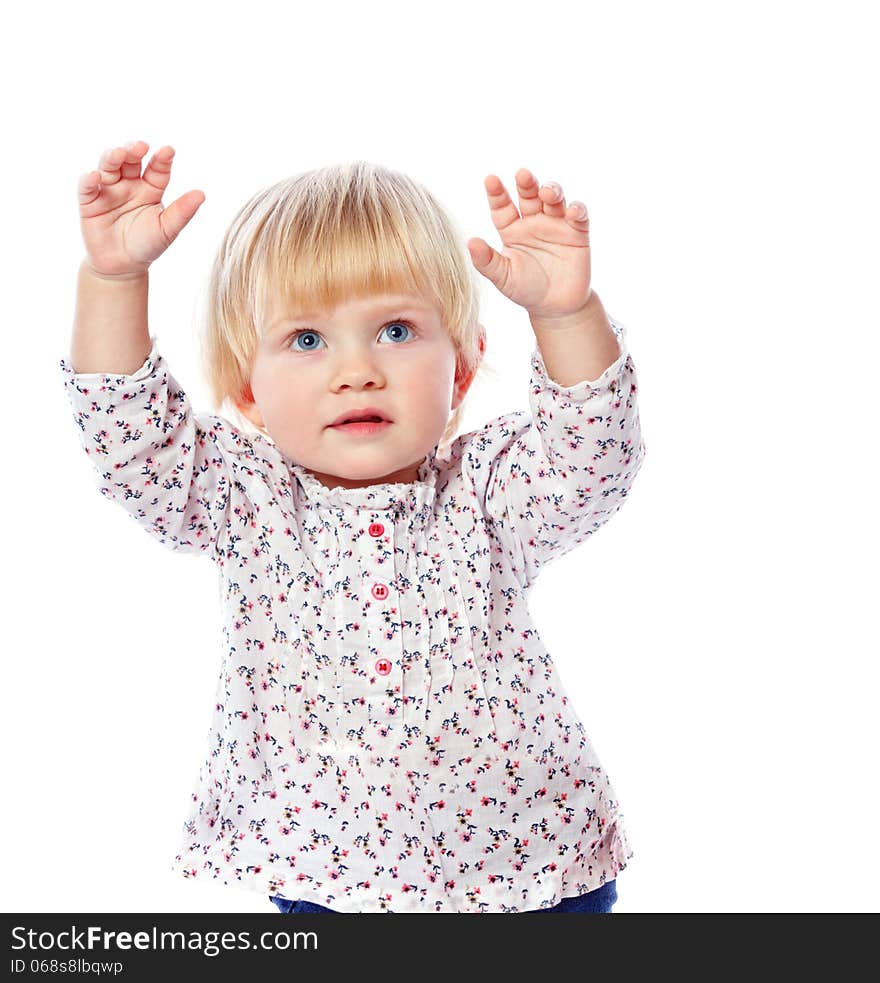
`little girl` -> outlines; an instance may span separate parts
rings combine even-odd
[[[306,172],[257,193],[236,215],[213,264],[204,353],[215,402],[227,415],[196,414],[147,330],[148,268],[193,217],[205,195],[191,190],[163,209],[174,150],[163,146],[140,173],[147,143],[109,150],[77,189],[86,255],[80,268],[73,341],[62,377],[101,490],[170,549],[211,557],[220,576],[224,643],[212,728],[173,869],[181,875],[263,892],[284,912],[609,912],[616,898],[616,876],[632,855],[616,796],[528,613],[528,592],[543,565],[583,543],[621,507],[643,460],[635,371],[622,326],[609,319],[591,285],[587,209],[522,169],[516,174],[518,205],[494,174],[485,180],[492,218],[505,247],[501,254],[477,237],[467,241],[468,259],[453,221],[427,189],[403,174],[361,162]],[[536,338],[529,391],[530,414],[513,411],[453,440],[463,401],[485,351],[474,268],[528,313]],[[592,612],[573,612],[578,631]]]

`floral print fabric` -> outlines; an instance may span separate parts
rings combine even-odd
[[[531,357],[530,412],[510,412],[426,455],[415,483],[329,489],[262,435],[245,434],[220,415],[196,413],[156,347],[133,375],[77,374],[63,358],[60,367],[84,448],[95,466],[98,488],[169,549],[210,557],[219,574],[223,641],[213,720],[173,868],[177,873],[349,912],[513,912],[551,907],[614,879],[632,855],[618,801],[528,611],[528,590],[545,564],[583,543],[622,506],[645,454],[637,406],[636,375],[623,326],[612,321],[621,355],[599,378],[563,388],[549,377],[537,345]]]

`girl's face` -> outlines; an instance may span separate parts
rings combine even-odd
[[[238,406],[249,419],[268,434],[285,456],[309,470],[324,486],[353,488],[388,482],[413,482],[426,455],[441,439],[451,413],[463,399],[471,380],[463,383],[455,378],[456,352],[437,310],[419,295],[397,294],[361,297],[326,311],[290,315],[278,310],[270,311],[253,363],[250,385],[254,401],[239,401]],[[392,422],[370,434],[333,425],[336,420],[347,413],[372,408]]]

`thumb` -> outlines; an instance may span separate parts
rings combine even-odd
[[[500,291],[508,276],[509,260],[498,252],[482,239],[477,237],[469,239],[466,244],[475,268],[495,285]]]
[[[161,212],[159,218],[165,237],[169,243],[173,241],[184,227],[189,222],[205,199],[204,192],[193,190],[182,195]]]

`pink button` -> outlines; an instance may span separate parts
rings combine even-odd
[[[379,600],[383,600],[387,599],[389,592],[388,586],[382,583],[378,583],[373,585],[372,592],[373,596]]]
[[[384,525],[380,523],[374,523],[370,525],[368,530],[370,535],[373,537],[379,537],[384,533],[385,529]]]
[[[388,675],[391,671],[392,666],[390,660],[382,658],[378,660],[375,664],[376,671],[382,675]]]

